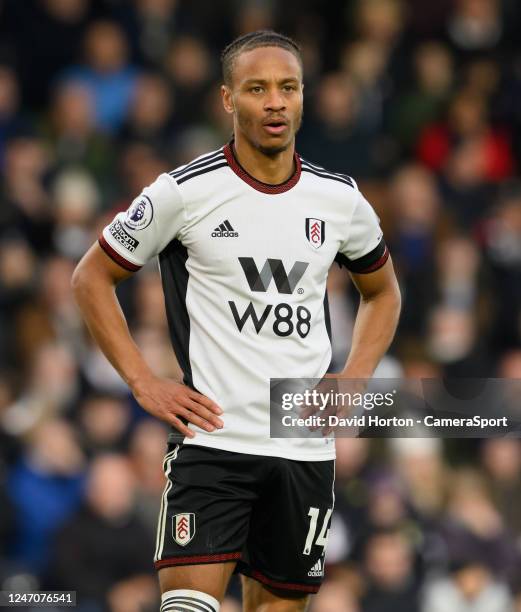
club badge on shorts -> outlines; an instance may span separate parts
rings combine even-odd
[[[195,513],[179,513],[172,517],[173,528],[172,531],[173,538],[178,545],[182,546],[186,546],[193,538],[195,534]]]
[[[325,222],[319,219],[313,218],[306,218],[306,223],[305,227],[306,231],[306,236],[311,245],[317,250],[324,242],[325,238]]]

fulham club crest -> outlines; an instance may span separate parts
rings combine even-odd
[[[195,513],[181,513],[174,515],[172,518],[173,526],[173,539],[181,546],[186,546],[191,541],[195,534]]]
[[[306,218],[306,236],[311,245],[317,250],[324,242],[325,238],[325,222],[319,219],[313,218]]]

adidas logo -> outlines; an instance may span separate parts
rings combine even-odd
[[[318,560],[315,564],[308,572],[308,576],[311,577],[320,577],[324,576],[324,564],[322,559],[318,559]]]
[[[234,229],[228,220],[225,221],[215,228],[210,237],[238,237],[239,233],[234,230]]]

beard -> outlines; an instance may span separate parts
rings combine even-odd
[[[267,145],[260,142],[252,135],[254,123],[251,119],[243,116],[240,112],[236,111],[236,118],[238,126],[241,131],[251,145],[265,156],[273,158],[285,151],[293,145],[295,136],[299,130],[302,123],[303,111],[296,117],[293,124],[294,126],[286,141],[281,143],[274,143],[271,145]]]
[[[288,143],[280,145],[269,146],[265,146],[261,144],[257,143],[253,143],[256,149],[264,155],[268,157],[275,157],[279,154],[288,149],[292,143],[292,139]]]

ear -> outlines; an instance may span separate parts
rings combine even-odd
[[[226,85],[221,85],[221,93],[223,105],[226,112],[233,115],[234,109],[233,100],[232,96],[232,92],[230,88]]]

